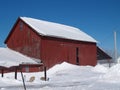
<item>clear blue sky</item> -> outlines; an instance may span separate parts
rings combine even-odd
[[[16,20],[19,16],[24,16],[31,17],[35,18],[64,24],[76,27],[82,30],[93,37],[98,41],[98,46],[99,46],[106,49],[112,49],[114,48],[113,41],[113,31],[117,31],[117,39],[118,51],[120,47],[120,4],[120,0],[0,0],[0,46],[5,46],[4,43],[4,41],[10,31]]]

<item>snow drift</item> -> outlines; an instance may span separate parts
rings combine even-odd
[[[120,83],[120,64],[115,64],[117,65],[112,66],[108,71],[103,77],[104,77],[104,79],[115,81],[119,81]]]
[[[54,66],[47,71],[47,77],[51,79],[50,80],[45,82],[46,81],[42,81],[40,78],[44,76],[44,72],[30,73],[24,73],[25,81],[27,89],[28,90],[63,90],[119,90],[120,86],[119,87],[120,80],[119,82],[120,74],[120,64],[117,64],[110,68],[106,67],[103,66],[99,64],[94,67],[92,66],[79,66],[67,63],[68,62],[63,62],[62,64],[58,64]],[[18,80],[15,80],[14,77],[14,73],[6,73],[3,78],[0,78],[0,90],[21,90],[23,89],[21,77],[20,73],[18,73]],[[28,81],[31,76],[33,76],[35,77],[35,81],[31,82],[28,82]]]
[[[103,66],[104,65],[97,64],[99,65],[96,65],[93,69],[93,71],[102,73],[106,73],[108,70],[108,68]]]

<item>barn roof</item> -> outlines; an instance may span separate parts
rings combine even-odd
[[[43,36],[48,36],[61,38],[73,40],[84,41],[88,42],[92,42],[96,43],[97,41],[93,38],[79,29],[77,28],[65,25],[51,22],[40,20],[32,18],[25,17],[21,17],[19,18],[23,21],[33,29],[39,34]]]
[[[21,54],[18,52],[12,50],[8,48],[4,48],[0,47],[0,66],[6,67],[17,66],[20,64],[39,64],[31,58]]]

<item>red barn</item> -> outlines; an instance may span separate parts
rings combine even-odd
[[[7,46],[7,47],[20,52],[31,57],[41,59],[44,64],[48,68],[49,68],[56,64],[61,63],[65,61],[73,64],[82,65],[92,65],[92,66],[96,65],[97,61],[97,51],[96,40],[92,38],[92,37],[83,32],[79,29],[74,27],[69,26],[55,23],[41,20],[25,17],[21,17],[17,19],[17,20],[9,34],[5,41],[5,43]]]

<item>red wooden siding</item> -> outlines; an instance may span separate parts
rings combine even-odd
[[[33,28],[31,28],[24,23],[22,21],[23,25],[23,26],[20,30],[20,24],[21,22],[20,19],[14,27],[12,33],[10,37],[7,41],[7,46],[10,48],[20,52],[31,57],[38,58],[39,60],[40,56],[40,48],[41,38],[37,35],[38,34],[31,29]]]
[[[62,39],[52,38],[48,37],[44,37],[41,42],[42,46],[41,53],[42,51],[41,55],[41,59],[42,59],[44,64],[46,64],[46,66],[50,67],[56,64],[61,63],[64,61],[66,61],[73,64],[77,64],[76,61],[76,48],[80,49],[79,50],[78,53],[79,51],[78,55],[79,59],[79,65],[94,65],[92,66],[96,65],[97,61],[96,60],[96,44],[94,43],[81,42],[68,40]]]

